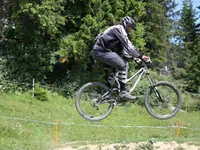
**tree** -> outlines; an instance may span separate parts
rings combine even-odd
[[[7,0],[4,0],[0,1],[0,43],[1,43],[5,40],[7,39],[5,37],[7,28],[13,27],[13,23],[12,14],[15,9],[16,9],[17,3],[16,1]]]
[[[137,20],[143,14],[144,4],[141,2],[135,0],[131,0],[127,1],[121,0],[116,1],[112,0],[96,0],[90,1],[84,0],[86,1],[76,1],[67,8],[70,13],[66,17],[71,19],[68,25],[69,27],[75,30],[72,32],[64,32],[62,37],[60,41],[60,50],[55,54],[63,56],[66,55],[70,57],[74,57],[79,64],[83,64],[84,68],[87,68],[87,64],[91,61],[89,59],[90,57],[90,53],[92,49],[93,40],[98,33],[101,32],[109,26],[114,24],[117,20],[121,22],[122,17],[129,15]],[[139,47],[144,47],[143,33],[142,26],[138,22],[139,29],[138,36],[132,36],[132,41],[134,38],[134,44]],[[76,7],[76,9],[73,8]]]
[[[146,2],[145,8],[146,12],[140,20],[144,24],[145,30],[144,38],[146,42],[145,48],[145,52],[150,55],[153,60],[155,67],[159,68],[161,65],[162,64],[166,62],[166,52],[170,49],[169,38],[170,29],[169,28],[170,22],[169,22],[167,14],[168,10],[167,6],[169,6],[165,3],[162,3],[165,1],[144,0],[145,4]]]
[[[121,21],[122,17],[126,15],[134,16],[136,20],[143,14],[144,4],[141,2],[134,0],[125,1],[123,0],[116,1],[112,0],[69,0],[68,1],[62,0],[45,0],[17,1],[3,0],[2,8],[7,5],[5,17],[13,21],[13,27],[9,25],[4,31],[5,39],[1,44],[1,54],[7,58],[7,67],[10,72],[11,79],[27,81],[34,77],[36,80],[43,81],[46,77],[46,72],[51,71],[53,66],[57,61],[57,57],[67,57],[75,60],[75,65],[79,66],[82,68],[87,68],[87,65],[91,62],[90,57],[93,41],[96,35],[107,27],[114,24],[117,21]],[[137,36],[132,36],[135,45],[140,48],[144,47],[143,32],[143,28],[140,23],[138,23],[139,29]]]
[[[52,68],[50,62],[52,53],[57,50],[57,46],[56,37],[60,32],[60,28],[65,22],[65,17],[61,15],[64,9],[62,5],[64,1],[60,0],[56,0],[52,1],[45,0],[41,1],[35,0],[29,2],[25,1],[21,1],[15,5],[11,5],[10,17],[11,17],[14,23],[14,28],[10,27],[6,29],[6,36],[5,34],[7,40],[2,43],[2,47],[3,55],[7,57],[8,61],[7,66],[9,68],[10,72],[11,79],[17,80],[30,81],[31,78],[35,78],[37,80],[44,81],[46,72]]]
[[[198,37],[196,22],[195,12],[193,8],[193,6],[191,0],[184,0],[183,3],[183,7],[181,11],[181,17],[179,21],[179,29],[178,33],[179,47],[177,54],[178,63],[177,64],[177,70],[180,70],[181,69],[186,71],[179,76],[179,77],[183,78],[187,83],[188,84],[186,88],[189,91],[197,92],[197,89],[198,83],[197,83],[195,71],[197,68],[193,67],[198,63],[198,53],[197,49]],[[176,76],[178,72],[179,71],[175,72],[175,76]]]
[[[194,56],[191,58],[194,59],[193,63],[190,69],[192,70],[188,72],[190,73],[189,74],[190,84],[187,90],[198,93],[200,93],[200,36],[199,36],[196,43],[197,43],[194,48],[195,48],[195,52],[196,51]]]

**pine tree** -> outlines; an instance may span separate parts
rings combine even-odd
[[[179,33],[178,37],[179,41],[179,45],[178,54],[177,52],[179,62],[177,64],[178,70],[182,69],[186,71],[179,76],[179,77],[183,78],[186,82],[187,80],[187,85],[186,89],[189,91],[191,91],[196,92],[198,83],[196,81],[196,77],[195,70],[198,69],[194,67],[198,62],[198,55],[197,57],[198,52],[196,46],[198,42],[198,38],[196,22],[195,13],[191,0],[184,0],[183,3],[183,8],[181,11],[181,18],[179,21]],[[175,76],[177,73],[176,71]]]
[[[195,18],[195,12],[193,8],[193,4],[192,4],[191,0],[185,0],[184,2],[183,0],[183,5],[182,16],[180,22],[183,28],[184,35],[181,37],[183,37],[182,39],[184,43],[188,44],[187,47],[191,49],[193,52],[194,50],[194,43],[195,45],[194,41],[197,39],[196,24],[197,18]]]
[[[176,1],[174,0],[158,0],[165,9],[165,15],[168,19],[169,23],[169,28],[168,26],[169,32],[168,31],[167,35],[169,41],[168,46],[169,44],[167,51],[166,50],[166,55],[167,63],[164,64],[167,65],[171,72],[172,71],[173,71],[174,66],[176,63],[176,52],[177,52],[175,44],[175,39],[177,24],[177,19],[179,16],[179,11],[176,10],[176,8],[178,4],[174,2]]]
[[[200,36],[200,20],[199,22],[196,27],[197,27],[197,31]],[[197,18],[200,18],[200,6],[196,7],[199,9],[199,17]]]
[[[193,61],[191,62],[193,62],[191,67],[190,68],[189,74],[190,84],[188,90],[193,92],[200,93],[200,23],[197,24],[195,29],[197,38],[195,39],[193,43],[194,43],[194,53],[193,51],[194,56],[192,57]],[[200,10],[200,7],[198,7],[199,8]]]
[[[162,64],[166,62],[166,53],[170,48],[171,47],[169,43],[170,28],[170,23],[167,15],[169,15],[168,12],[170,8],[166,7],[171,5],[168,4],[170,3],[163,3],[166,1],[160,0],[161,1],[149,0],[144,0],[145,4],[146,3],[145,7],[146,11],[146,13],[141,19],[145,27],[145,33],[144,38],[146,42],[146,47],[145,45],[146,50],[145,50],[147,54],[149,54],[153,60],[155,67],[161,67]]]
[[[194,63],[193,63],[191,68],[191,72],[189,72],[191,83],[190,87],[192,88],[188,90],[190,90],[191,91],[200,93],[200,36],[199,34],[195,47],[195,52],[196,50],[194,57],[191,59],[195,59]]]

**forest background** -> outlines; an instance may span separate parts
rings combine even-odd
[[[0,112],[1,116],[0,127],[0,149],[34,149],[55,149],[54,140],[54,121],[59,120],[59,147],[66,142],[74,142],[89,141],[94,142],[99,141],[112,143],[117,142],[129,142],[146,141],[153,138],[163,141],[172,140],[183,142],[191,141],[199,144],[199,123],[200,103],[199,99],[200,87],[200,23],[197,21],[200,16],[200,4],[194,7],[192,0],[183,0],[181,3],[181,10],[177,10],[176,0],[74,0],[0,0],[0,7]],[[151,72],[154,79],[159,80],[167,80],[178,86],[181,92],[183,100],[183,104],[179,113],[174,117],[168,120],[162,121],[152,118],[141,105],[143,105],[143,98],[139,99],[132,105],[116,107],[108,118],[95,124],[86,122],[76,111],[74,105],[74,97],[77,90],[88,81],[103,80],[103,69],[97,68],[90,54],[94,39],[98,33],[117,22],[121,22],[122,18],[128,15],[132,17],[137,21],[138,31],[131,31],[131,40],[135,47],[146,55],[150,56],[152,60],[152,65]],[[141,81],[134,92],[144,95],[147,86],[147,82]],[[177,130],[175,127],[180,122],[182,126],[179,137],[175,137]],[[130,73],[135,72],[136,63],[130,61]],[[122,126],[131,126],[134,128],[119,128],[117,127]],[[96,126],[103,125],[107,127],[104,128],[96,128]],[[167,127],[165,128],[151,128],[156,126]],[[117,128],[111,127],[105,125],[113,125]],[[137,126],[146,128],[135,128]],[[35,88],[33,93],[31,88]]]
[[[153,70],[159,73],[163,69],[175,79],[179,81],[179,86],[182,90],[194,93],[200,93],[200,25],[197,21],[200,7],[194,8],[192,0],[183,0],[181,10],[177,11],[177,6],[176,1],[170,0],[97,0],[32,0],[28,1],[22,0],[2,0],[0,7],[0,85],[0,90],[4,92],[16,90],[23,91],[25,87],[15,83],[31,83],[33,79],[39,84],[51,87],[57,87],[65,89],[62,94],[66,96],[71,96],[83,83],[103,77],[103,73],[94,66],[94,62],[90,54],[94,39],[99,32],[103,32],[106,28],[121,20],[125,16],[130,16],[136,20],[139,31],[131,31],[131,40],[135,47],[146,55],[150,56],[153,62]],[[130,66],[134,66],[133,62]]]

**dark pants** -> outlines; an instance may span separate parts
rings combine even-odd
[[[103,52],[95,51],[95,49],[92,53],[93,58],[98,61],[103,63],[115,69],[121,70],[125,70],[126,69],[126,65],[125,62],[117,53],[113,52]]]
[[[95,51],[95,49],[92,53],[93,58],[99,62],[103,63],[113,68],[118,70],[125,71],[126,69],[126,64],[125,62],[117,53],[113,52],[107,52]],[[123,90],[125,89],[125,84],[121,82],[120,83],[120,89]],[[106,75],[109,75],[105,72],[106,73],[105,75],[106,81],[108,81],[108,76]],[[108,84],[108,86],[110,86],[108,82],[107,82]]]

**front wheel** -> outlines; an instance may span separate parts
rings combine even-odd
[[[182,103],[182,99],[181,95],[179,91],[175,86],[168,82],[163,81],[155,84],[155,85],[148,88],[145,95],[145,106],[148,113],[155,118],[160,119],[162,120],[171,118],[172,117],[180,110]]]
[[[89,82],[81,87],[78,91],[77,93],[75,105],[76,109],[81,116],[87,120],[92,121],[98,121],[104,119],[111,113],[114,106],[115,99],[112,97],[112,93],[109,88],[105,85],[99,82]]]

